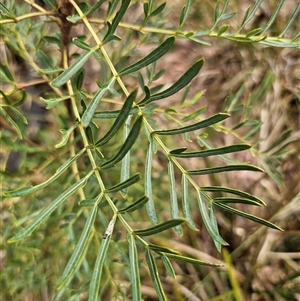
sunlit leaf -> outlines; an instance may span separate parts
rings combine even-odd
[[[0,3],[0,13],[2,16],[10,18],[15,19],[15,17],[13,13],[2,3]]]
[[[171,277],[175,279],[176,277],[176,275],[172,265],[170,261],[166,255],[162,253],[159,254],[162,261],[167,271]]]
[[[149,243],[148,245],[149,249],[150,249],[158,253],[177,254],[181,254],[178,251],[165,247],[157,245],[156,245]]]
[[[88,60],[91,56],[95,50],[96,49],[92,49],[79,57],[71,66],[56,78],[51,82],[51,85],[54,87],[59,87],[63,85],[73,76],[79,71]]]
[[[69,129],[68,130],[62,129],[59,131],[61,132],[63,137],[62,136],[62,141],[54,146],[57,148],[59,148],[65,145],[68,141],[72,132],[73,132],[78,125],[77,123],[75,124]]]
[[[186,5],[183,6],[181,11],[180,20],[179,24],[180,24],[179,28],[183,28],[182,27],[186,22],[192,3],[192,0],[188,0]]]
[[[214,203],[216,202],[220,202],[224,204],[225,203],[240,203],[245,204],[258,206],[262,206],[262,204],[253,200],[245,199],[230,197],[217,197],[213,199]]]
[[[87,127],[90,123],[97,108],[101,100],[107,91],[109,90],[110,86],[114,85],[115,80],[114,78],[104,87],[99,89],[87,107],[82,116],[81,121],[84,127]]]
[[[134,233],[135,235],[144,236],[149,236],[154,234],[159,233],[166,230],[177,226],[186,221],[184,220],[186,219],[174,219],[170,220],[147,229],[139,230],[135,230]]]

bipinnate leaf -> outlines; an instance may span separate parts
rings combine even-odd
[[[101,281],[104,262],[106,258],[109,245],[109,244],[111,240],[111,235],[110,235],[103,237],[97,256],[96,261],[94,267],[92,278],[90,283],[89,292],[89,297],[88,301],[97,301],[98,299],[98,293],[100,286]],[[116,218],[115,214],[109,224],[110,225],[112,225],[111,233],[113,231],[113,227],[115,223]]]
[[[128,179],[123,182],[119,183],[118,184],[111,187],[106,190],[108,193],[117,192],[132,185],[140,180],[140,174],[138,173]]]
[[[140,208],[149,201],[149,199],[148,197],[144,195],[135,202],[132,204],[122,209],[118,210],[119,213],[132,212]]]
[[[146,156],[146,162],[144,178],[145,180],[144,185],[145,189],[145,193],[149,200],[146,205],[146,207],[147,213],[150,219],[154,224],[158,223],[158,219],[156,213],[152,190],[152,162],[153,154],[152,150],[153,146],[152,145],[154,144],[153,139],[150,139],[150,140]]]
[[[264,172],[264,170],[258,167],[252,165],[246,164],[239,164],[235,165],[231,165],[219,167],[210,168],[206,168],[197,170],[188,170],[187,173],[191,175],[200,175],[218,173],[232,171],[242,170],[247,171],[253,171]]]
[[[122,0],[121,6],[119,11],[116,14],[111,24],[108,23],[109,27],[107,32],[103,40],[103,44],[106,43],[111,40],[114,35],[114,33],[119,23],[127,10],[128,7],[131,1],[132,0]]]
[[[59,87],[63,85],[73,76],[79,71],[92,55],[96,49],[95,48],[91,50],[82,55],[67,69],[51,82],[51,85],[54,87]]]
[[[134,235],[128,235],[129,243],[129,249],[130,269],[131,285],[132,295],[131,300],[135,301],[139,301],[142,300],[141,291],[141,287],[139,271],[138,256],[136,243],[134,237]]]
[[[127,98],[124,103],[124,104],[117,117],[114,123],[108,132],[95,144],[97,147],[106,144],[117,132],[123,124],[128,117],[132,107],[132,105],[136,97],[137,93],[137,89],[135,89]]]
[[[98,209],[98,205],[94,205],[91,210],[84,226],[84,228],[82,232],[78,242],[70,258],[60,279],[58,283],[58,290],[61,290],[72,276],[73,276],[81,261],[88,245],[91,235],[93,231],[93,227],[96,217]]]
[[[109,91],[114,84],[115,80],[115,78],[112,78],[108,84],[98,90],[95,95],[92,99],[84,112],[82,116],[81,121],[84,127],[90,126],[89,125],[98,106],[101,100],[107,91]]]
[[[74,156],[68,159],[61,167],[57,169],[54,175],[44,182],[35,186],[26,187],[10,191],[7,191],[3,192],[3,196],[8,197],[15,197],[26,196],[34,193],[44,188],[53,182],[65,171],[70,167],[72,163],[76,160],[84,153],[85,149],[85,148],[80,151]]]
[[[79,181],[74,184],[65,191],[50,204],[42,210],[36,218],[28,225],[14,236],[8,240],[9,244],[20,240],[26,237],[32,233],[41,223],[43,223],[50,214],[69,197],[81,188],[86,185],[88,178],[92,175],[94,171],[91,171],[91,172]]]
[[[246,192],[231,188],[220,186],[207,186],[205,187],[201,187],[201,190],[205,192],[207,191],[209,192],[228,193],[239,196],[246,199],[252,200],[257,203],[264,206],[267,204],[257,197]]]
[[[203,65],[204,61],[204,59],[200,59],[190,67],[182,77],[169,88],[163,91],[153,95],[148,96],[147,93],[145,98],[139,103],[140,106],[145,105],[151,102],[168,97],[176,93],[189,84],[194,77],[198,74]]]
[[[167,299],[164,292],[159,276],[159,275],[155,261],[153,255],[149,249],[146,249],[146,259],[149,269],[152,281],[154,285],[155,290],[159,299],[159,301],[167,301]]]
[[[170,37],[167,39],[158,47],[145,57],[137,62],[123,69],[119,72],[119,75],[124,75],[132,73],[154,62],[167,53],[172,46],[175,40],[175,38],[174,37]]]
[[[205,204],[205,200],[203,200],[201,193],[201,192],[198,188],[197,190],[197,194],[198,204],[201,216],[205,226],[208,232],[212,238],[213,240],[222,245],[228,245],[228,244],[219,234],[216,230],[216,228],[215,226],[212,222],[208,214],[207,209]]]
[[[176,129],[162,130],[154,131],[155,134],[162,135],[173,135],[185,133],[193,131],[210,126],[219,122],[229,117],[230,117],[230,115],[226,113],[219,113],[217,114],[212,116],[206,119],[196,123],[186,126]]]
[[[172,153],[172,156],[182,158],[188,158],[201,157],[205,157],[219,155],[241,151],[251,148],[251,145],[247,144],[240,144],[236,145],[233,145],[225,147],[218,148],[200,151],[190,152],[185,152],[175,154],[177,153]]]
[[[203,265],[210,266],[218,267],[223,266],[223,265],[215,263],[208,262],[197,259],[192,258],[181,255],[175,254],[171,254],[169,253],[167,254],[163,253],[169,258],[171,258],[187,262],[193,264]]]
[[[150,228],[139,230],[135,230],[134,233],[135,235],[144,236],[149,236],[154,234],[159,233],[166,230],[177,226],[185,222],[185,219],[173,219],[157,225]]]
[[[187,225],[193,230],[198,231],[197,227],[196,227],[192,218],[189,201],[189,197],[188,180],[186,174],[183,174],[182,177],[182,184],[181,182],[182,188],[182,205],[183,215],[186,220]]]
[[[226,205],[220,202],[215,202],[214,204],[225,211],[247,218],[253,221],[261,224],[274,229],[278,230],[283,231],[281,228],[274,224],[270,222],[256,216],[239,210]]]
[[[170,195],[171,211],[171,215],[172,219],[176,219],[179,217],[179,213],[177,197],[176,183],[175,179],[173,162],[169,159],[168,162],[168,172],[170,188]],[[182,229],[180,225],[179,225],[174,228],[175,232],[179,235],[182,235]]]
[[[107,169],[114,166],[116,164],[123,159],[123,158],[133,145],[135,142],[139,134],[143,119],[143,116],[139,116],[132,128],[132,129],[126,140],[117,154],[112,158],[106,162],[101,165],[101,169]]]

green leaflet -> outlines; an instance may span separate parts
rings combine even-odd
[[[228,193],[240,196],[240,197],[248,199],[260,204],[261,205],[265,206],[267,204],[260,199],[250,194],[239,190],[221,186],[208,186],[206,187],[201,187],[201,191],[218,192],[224,193]]]
[[[161,259],[167,271],[171,277],[175,279],[176,277],[176,275],[172,265],[170,261],[166,255],[162,253],[159,253]]]
[[[81,121],[84,127],[87,127],[90,123],[97,108],[101,100],[106,92],[109,91],[114,84],[115,80],[115,78],[112,78],[110,82],[104,87],[99,89],[87,107],[82,116]]]
[[[15,19],[15,17],[9,9],[2,3],[0,3],[0,11],[1,15],[2,15],[9,18]]]
[[[132,185],[138,181],[140,180],[140,174],[138,173],[128,179],[123,182],[120,183],[111,187],[106,190],[108,193],[117,192]]]
[[[170,193],[171,211],[171,215],[172,219],[177,219],[179,216],[178,202],[177,199],[176,184],[175,179],[173,162],[169,159],[168,162],[168,172],[170,187]],[[182,229],[180,225],[179,225],[174,228],[175,232],[179,235],[182,235]]]
[[[186,219],[174,219],[170,220],[152,227],[147,229],[133,231],[135,235],[144,236],[149,236],[163,231],[177,226],[186,221],[184,220]]]
[[[76,160],[84,153],[85,149],[83,149],[80,151],[74,156],[68,159],[61,167],[57,169],[54,175],[44,182],[35,186],[21,188],[16,190],[8,191],[3,192],[3,196],[8,197],[13,197],[26,196],[36,192],[44,188],[54,181],[65,171],[70,167],[72,163]]]
[[[231,171],[243,170],[252,171],[264,172],[264,170],[258,167],[252,165],[246,164],[240,164],[236,165],[231,165],[219,167],[211,168],[206,168],[198,170],[191,170],[187,171],[188,174],[193,175],[200,175],[217,173]]]
[[[212,222],[208,214],[206,206],[204,201],[202,198],[201,193],[197,188],[197,196],[200,213],[205,226],[208,232],[211,236],[213,239],[213,240],[222,245],[227,245],[229,244],[225,241],[223,239],[216,230],[215,226]]]
[[[98,299],[98,293],[100,286],[102,275],[102,273],[104,262],[106,258],[109,244],[111,239],[111,235],[109,235],[104,238],[103,238],[100,246],[95,264],[93,273],[92,278],[90,284],[89,293],[89,297],[88,301],[97,301]],[[113,227],[116,219],[116,215],[114,215],[109,225],[112,225],[111,233],[113,231]]]
[[[157,253],[178,254],[179,254],[181,253],[177,251],[169,248],[157,245],[156,245],[149,243],[148,245],[149,249],[155,251]]]
[[[212,116],[202,121],[183,127],[177,129],[173,129],[165,130],[154,131],[155,134],[162,135],[173,135],[185,133],[193,131],[210,126],[219,122],[229,117],[230,117],[230,115],[226,113],[219,113],[217,114]]]
[[[277,230],[283,231],[281,228],[270,222],[258,217],[251,214],[246,213],[237,209],[231,207],[219,202],[214,203],[214,204],[224,210],[233,214],[239,215],[241,216],[249,219],[266,226]]]
[[[116,118],[119,116],[121,110],[114,110],[112,111],[107,111],[99,112],[95,112],[93,118],[105,119]],[[136,106],[129,111],[129,116],[135,114],[139,112],[139,108]]]
[[[50,204],[40,212],[40,214],[27,226],[10,239],[9,240],[8,242],[11,243],[18,241],[24,238],[32,233],[41,223],[45,221],[48,216],[60,205],[69,197],[73,194],[79,189],[86,185],[88,178],[92,175],[94,171],[91,171],[91,172],[79,181],[71,186]]]
[[[73,76],[79,71],[91,56],[98,47],[89,51],[82,55],[66,70],[62,73],[50,83],[54,87],[59,87],[63,85]]]
[[[147,195],[149,199],[149,200],[146,205],[146,206],[147,213],[152,223],[156,224],[158,223],[158,219],[156,213],[155,206],[153,198],[152,189],[152,158],[153,154],[152,149],[154,144],[153,139],[150,139],[146,157],[146,162],[144,178],[145,180],[144,184],[146,197]]]
[[[10,116],[1,106],[0,108],[0,112],[4,115],[6,119],[16,130],[18,134],[19,139],[23,139],[23,136],[21,130],[17,124]],[[12,108],[14,107],[9,107]]]
[[[190,82],[198,73],[202,67],[204,62],[204,59],[200,59],[190,67],[182,77],[169,88],[164,91],[158,93],[153,95],[146,95],[146,97],[138,104],[141,105],[145,105],[151,102],[168,97],[176,93],[190,83]]]
[[[68,141],[71,134],[75,129],[78,125],[77,123],[75,124],[69,129],[68,130],[62,129],[59,131],[61,132],[63,137],[62,136],[62,141],[54,146],[57,148],[59,148],[65,145]]]
[[[123,16],[127,10],[128,7],[130,3],[130,0],[122,0],[122,3],[120,9],[116,14],[111,24],[108,23],[109,28],[103,40],[103,44],[111,40],[116,29]]]
[[[192,0],[188,0],[186,5],[183,6],[180,17],[179,28],[183,28],[182,27],[186,22],[190,9],[190,8],[192,4]]]
[[[135,142],[139,134],[143,119],[143,116],[139,116],[132,128],[132,129],[126,140],[117,154],[112,158],[106,162],[101,165],[101,169],[107,169],[114,166],[116,164],[123,159],[123,158],[133,145]]]
[[[136,243],[133,235],[128,235],[129,243],[129,251],[130,267],[131,287],[132,292],[132,296],[131,300],[135,301],[139,301],[142,300],[141,291],[140,275],[139,274],[138,256]]]
[[[159,301],[167,301],[167,299],[164,293],[161,282],[159,276],[157,268],[154,257],[149,249],[146,249],[146,258],[150,273],[153,284],[159,299]]]
[[[162,253],[165,255],[170,258],[171,258],[184,261],[189,263],[202,265],[218,267],[222,266],[224,265],[214,263],[206,262],[201,260],[188,257],[180,255],[174,254],[167,253],[169,254]]]
[[[221,203],[240,203],[245,204],[258,206],[262,206],[262,204],[258,202],[252,200],[246,199],[237,198],[231,197],[217,197],[213,199],[214,203],[216,202]]]
[[[212,226],[215,232],[219,234],[218,225],[215,210],[213,204],[210,204],[209,211],[209,215]],[[214,240],[214,243],[219,253],[221,251],[222,246],[218,241]]]
[[[182,158],[204,157],[219,155],[241,151],[251,148],[251,145],[247,144],[240,144],[236,145],[233,145],[225,147],[212,149],[200,151],[191,152],[183,153],[170,153],[172,156]]]
[[[79,265],[88,245],[91,235],[93,231],[93,227],[96,217],[98,209],[98,208],[97,204],[92,207],[92,208],[88,217],[81,235],[79,240],[70,258],[60,279],[58,283],[58,290],[61,290],[72,276],[73,276],[76,270]],[[103,194],[101,194],[99,198],[101,197],[102,199]]]
[[[198,231],[197,227],[196,226],[193,221],[190,209],[189,201],[189,197],[188,182],[187,177],[184,173],[182,176],[182,184],[181,182],[182,188],[182,205],[183,215],[186,220],[187,225],[193,230]]]
[[[175,38],[173,37],[169,37],[158,47],[145,57],[132,65],[125,68],[119,72],[119,75],[124,75],[135,72],[136,71],[154,62],[164,55],[166,53],[167,53],[172,46],[175,40]]]
[[[132,212],[140,208],[149,201],[149,199],[148,197],[144,195],[135,202],[132,204],[122,209],[118,210],[119,213]]]
[[[124,103],[124,104],[117,117],[114,123],[110,129],[106,134],[106,135],[99,140],[95,145],[97,146],[101,146],[107,143],[115,134],[120,128],[127,118],[128,117],[132,107],[132,105],[136,97],[137,93],[137,89],[135,89],[127,98]]]
[[[293,14],[287,23],[286,26],[280,34],[279,37],[283,37],[283,36],[295,20],[297,18],[300,11],[300,4],[298,4],[297,7],[293,13]],[[298,34],[299,36],[299,33]]]

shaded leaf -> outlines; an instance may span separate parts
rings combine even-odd
[[[119,213],[132,212],[140,208],[149,201],[149,199],[148,197],[144,195],[135,202],[132,204],[122,209],[118,210]]]
[[[210,204],[209,211],[209,215],[212,226],[214,230],[214,232],[218,233],[219,236],[219,234],[218,225],[215,210],[213,204]],[[214,243],[219,253],[221,251],[222,246],[221,243],[215,240],[214,239]]]
[[[148,249],[146,249],[146,258],[150,273],[152,281],[154,285],[155,290],[159,299],[159,301],[167,301],[167,299],[164,293],[161,282],[159,276],[156,264],[153,256],[150,250]]]
[[[219,113],[217,114],[212,116],[202,121],[183,127],[177,129],[173,129],[165,130],[154,131],[155,134],[162,135],[172,135],[185,133],[193,131],[210,126],[219,122],[229,117],[230,117],[230,115],[226,113]]]
[[[38,216],[27,226],[10,239],[9,240],[8,242],[11,243],[18,241],[26,237],[32,233],[41,223],[45,221],[48,216],[56,209],[69,197],[73,194],[79,189],[86,185],[88,178],[92,175],[94,171],[91,171],[91,172],[79,181],[74,184],[65,191],[57,198],[50,204],[42,210]]]
[[[156,245],[149,243],[148,245],[149,249],[150,249],[156,252],[157,253],[177,254],[181,254],[176,250],[175,250],[165,247],[157,245]]]
[[[135,72],[136,71],[154,62],[164,55],[166,53],[167,53],[172,46],[175,40],[175,38],[174,37],[170,37],[167,39],[159,46],[149,54],[145,57],[137,62],[125,68],[119,72],[119,75],[124,75]]]
[[[247,171],[253,171],[264,172],[264,170],[258,167],[252,165],[246,164],[239,164],[237,165],[231,165],[219,167],[210,168],[206,168],[197,170],[191,170],[187,171],[188,174],[193,175],[200,175],[218,173],[232,171],[242,170]]]
[[[117,132],[123,124],[129,115],[130,111],[131,111],[132,105],[136,97],[137,93],[137,89],[135,89],[127,98],[124,103],[124,104],[117,117],[114,123],[110,129],[96,144],[96,146],[101,146],[107,143]]]
[[[98,209],[98,205],[94,205],[96,206],[93,206],[87,219],[85,223],[84,228],[82,232],[78,242],[70,258],[60,279],[58,283],[58,290],[62,289],[62,288],[74,274],[81,261],[83,257],[89,242],[91,235],[93,231],[93,227],[96,217]]]
[[[139,134],[143,119],[143,116],[139,116],[132,128],[132,129],[126,140],[117,154],[112,158],[106,162],[101,165],[101,169],[107,169],[114,166],[116,164],[123,159],[123,158],[133,145],[135,142]]]
[[[138,173],[128,179],[123,182],[120,183],[111,187],[106,190],[109,193],[116,192],[128,187],[132,185],[138,181],[140,180],[140,174]]]
[[[225,147],[212,149],[200,151],[191,152],[183,153],[172,154],[172,156],[182,158],[188,158],[201,157],[205,157],[230,153],[241,151],[251,148],[251,145],[247,144],[240,144],[236,145],[233,145]]]
[[[129,249],[130,269],[131,285],[132,295],[131,300],[135,301],[139,301],[142,300],[141,291],[141,287],[139,271],[138,258],[137,248],[133,234],[129,236]]]
[[[115,110],[113,111],[107,111],[99,112],[95,112],[93,118],[105,119],[116,118],[119,116],[121,110]],[[128,115],[130,116],[139,112],[139,108],[136,106],[130,110]]]
[[[181,224],[181,223],[185,222],[185,219],[173,219],[157,225],[150,228],[145,229],[141,230],[135,230],[134,233],[135,235],[144,236],[149,236],[154,234],[159,233],[163,231],[174,227]]]
[[[262,204],[253,200],[245,199],[230,197],[217,197],[213,199],[214,203],[216,202],[227,203],[239,203],[252,205],[261,206]]]
[[[146,96],[139,104],[140,105],[144,105],[154,101],[168,97],[176,93],[190,83],[192,79],[196,76],[202,67],[204,62],[204,59],[200,59],[190,67],[183,76],[169,88],[159,93],[152,95],[149,97]]]
[[[162,253],[159,254],[162,261],[167,271],[171,277],[175,279],[176,277],[176,275],[172,265],[170,261],[166,255]]]
[[[261,224],[274,229],[278,230],[283,231],[281,228],[270,222],[258,217],[251,214],[247,213],[244,212],[226,205],[222,203],[217,202],[215,205],[226,211],[249,219],[253,221]]]
[[[83,149],[80,151],[74,156],[68,159],[61,167],[57,169],[54,175],[44,182],[35,186],[26,187],[15,190],[3,192],[3,196],[8,197],[15,197],[26,196],[34,193],[44,188],[54,181],[65,171],[70,167],[72,163],[84,153],[85,149]]]

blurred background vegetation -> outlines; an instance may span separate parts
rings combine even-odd
[[[220,185],[240,189],[257,196],[268,204],[265,208],[247,207],[245,211],[276,223],[284,232],[268,229],[243,218],[220,212],[217,213],[221,235],[230,244],[221,254],[217,252],[212,240],[205,230],[195,202],[192,208],[194,220],[200,231],[196,232],[185,227],[183,236],[179,237],[173,232],[167,232],[152,238],[152,242],[176,249],[189,256],[215,262],[227,262],[227,268],[216,268],[197,266],[181,262],[174,262],[177,279],[170,278],[162,264],[159,269],[164,288],[170,300],[207,300],[300,301],[299,283],[300,279],[299,158],[299,105],[300,85],[299,50],[291,48],[275,48],[257,44],[239,43],[216,38],[203,37],[211,46],[202,45],[186,39],[177,39],[175,47],[156,64],[156,71],[166,68],[165,74],[154,83],[170,85],[199,57],[205,57],[205,66],[189,88],[189,99],[199,99],[185,109],[186,116],[200,109],[205,116],[224,111],[230,111],[231,117],[220,130],[221,134],[209,133],[210,143],[221,147],[241,140],[255,146],[253,151],[235,154],[233,158],[260,166],[270,172],[262,174],[243,172],[226,173],[201,178],[201,185]],[[60,64],[59,47],[43,37],[49,35],[59,37],[59,30],[56,25],[40,17],[21,21],[4,32],[0,29],[1,45],[1,61],[9,65],[18,83],[18,88],[26,88],[27,98],[21,109],[26,113],[29,124],[23,131],[24,139],[20,141],[14,128],[1,117],[1,180],[2,190],[9,190],[26,185],[41,183],[67,160],[69,152],[66,148],[52,150],[53,146],[62,138],[58,130],[69,127],[68,111],[60,106],[53,108],[50,114],[39,99],[48,87],[32,68],[30,57],[36,59],[39,66],[46,68],[48,64]],[[73,178],[71,173],[64,175],[63,181],[55,182],[34,196],[6,199],[1,204],[1,242],[0,259],[2,300],[50,300],[54,293],[55,286],[72,251],[86,219],[86,213],[79,208],[77,195],[60,208],[36,231],[21,243],[10,245],[5,242],[18,228],[23,225],[46,204],[65,190]],[[121,227],[114,235],[113,248],[120,251],[110,255],[112,260],[104,272],[108,281],[102,286],[103,300],[126,300],[126,292],[129,285],[123,263],[128,258],[121,246],[125,236]],[[124,28],[127,43],[113,43],[108,45],[112,62],[121,65],[128,59],[145,56],[160,36],[153,34],[128,33]],[[167,159],[158,152],[153,167],[153,186],[157,188],[157,211],[168,219],[169,186],[167,172]],[[216,1],[206,1],[194,0],[185,30],[206,30],[212,26]],[[76,291],[70,289],[67,300],[86,300],[85,289],[92,271],[92,266],[99,246],[91,246],[76,277],[72,281],[72,287],[78,287]],[[176,0],[167,2],[163,18],[156,18],[155,27],[173,29],[177,27],[181,9],[185,1]],[[165,111],[158,108],[155,122],[163,128],[166,120],[175,123],[184,91],[164,102]],[[279,34],[296,7],[295,1],[286,0],[269,33],[275,36]],[[267,22],[275,8],[277,1],[265,0],[248,27],[258,27]],[[95,80],[105,80],[105,71],[100,72],[100,66],[89,62],[85,86],[87,90],[96,90]],[[237,12],[237,16],[229,21],[231,28],[237,28],[248,6],[255,2],[231,0],[229,10]],[[143,297],[147,300],[157,300],[148,272],[144,268],[141,272]],[[292,131],[283,142],[289,144],[279,156],[262,152],[288,131]],[[147,142],[141,138],[134,146],[136,155],[131,170],[143,170],[145,153],[140,146]],[[18,16],[35,10],[31,1],[16,1],[15,6]],[[138,21],[141,12],[137,6],[132,6],[132,14],[125,15],[130,24]],[[207,141],[204,134],[203,140],[190,139],[195,150]],[[128,87],[135,87],[138,79],[127,77],[125,81]],[[73,36],[83,34],[82,26],[78,25],[72,29]],[[89,190],[85,194],[92,196],[97,183],[89,183]],[[113,110],[116,104],[108,99],[102,105]],[[299,21],[290,30],[292,36],[300,30]],[[185,145],[184,139],[176,141],[168,141],[169,145]],[[124,295],[115,296],[111,295],[117,285]],[[208,159],[201,162],[203,167],[209,167],[215,164]],[[118,181],[110,175],[104,180],[113,185]],[[148,220],[145,210],[138,213],[140,220]],[[104,147],[116,149],[119,145],[114,142]],[[86,161],[79,164],[80,171],[86,168]],[[142,194],[144,188],[137,185],[136,192]],[[19,38],[24,41],[27,50],[22,49]],[[188,162],[190,170],[196,162],[192,160]],[[112,125],[109,123],[100,125],[105,129]],[[106,209],[104,205],[102,212],[104,222]],[[1,89],[5,89],[7,84],[1,82]],[[42,0],[34,2],[44,7]],[[13,33],[8,39],[4,34]],[[18,90],[14,97],[20,98]],[[101,73],[102,78],[94,78]],[[23,121],[17,120],[21,127]],[[191,198],[196,198],[191,191]]]

